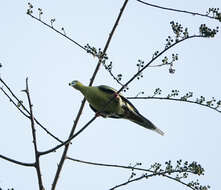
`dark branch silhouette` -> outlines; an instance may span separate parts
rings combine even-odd
[[[29,110],[25,107],[21,100],[15,95],[7,83],[0,77],[0,81],[7,89],[10,93],[12,97],[10,97],[10,96],[2,87],[0,88],[2,91],[13,105],[27,118],[30,119],[30,114]],[[54,135],[48,130],[35,118],[34,119],[35,121],[46,133],[59,142],[62,143],[63,141],[59,139],[59,138]],[[13,97],[16,101],[16,103],[13,99]]]
[[[1,158],[10,162],[18,165],[30,167],[34,167],[35,163],[31,163],[21,162],[10,158],[0,154],[0,158]]]
[[[207,15],[210,13],[205,14],[201,14],[201,13],[194,12],[183,10],[171,8],[161,6],[152,4],[150,3],[145,2],[141,0],[137,0],[137,2],[153,7],[169,11],[179,12],[193,15],[194,16],[199,16],[206,17],[212,19],[216,19],[220,21],[221,17],[221,15],[219,14],[215,15],[217,16],[213,16]]]
[[[40,19],[42,18],[34,17],[36,16],[32,15],[32,11],[31,13],[29,8],[28,10],[30,11],[26,11],[28,12],[26,13],[34,19],[38,21],[44,25],[48,27],[54,31],[61,35],[76,45],[82,49],[87,52],[87,49],[79,43],[74,40],[66,35],[66,33],[62,33],[62,32],[53,27],[53,25],[50,25],[45,22]],[[62,28],[62,31],[64,31],[64,28]]]
[[[32,105],[29,89],[28,82],[28,78],[26,78],[26,89],[22,91],[24,91],[26,93],[28,100],[30,115],[30,119],[29,117],[31,124],[32,133],[34,149],[35,157],[35,162],[34,166],[36,170],[38,179],[39,189],[40,190],[45,190],[44,186],[43,185],[41,172],[40,167],[40,155],[38,151],[37,144],[36,132],[35,125],[34,117],[33,112],[33,103]]]
[[[76,137],[82,132],[95,120],[97,116],[95,116],[85,124],[81,129],[68,139],[62,143],[50,149],[45,151],[39,152],[40,155],[44,155],[48,154],[52,152],[56,152],[55,151],[63,146],[66,146],[67,145]]]
[[[195,190],[198,188],[196,188],[192,185],[191,184],[193,183],[188,183],[181,181],[182,178],[186,179],[188,175],[187,173],[193,174],[196,175],[203,175],[204,169],[199,165],[195,162],[190,163],[186,162],[183,163],[183,166],[181,166],[182,162],[182,160],[178,160],[177,163],[176,167],[172,168],[171,161],[165,163],[166,166],[164,170],[159,163],[155,163],[155,164],[151,166],[151,169],[149,169],[138,167],[142,164],[140,163],[135,164],[135,166],[129,166],[113,164],[100,163],[96,162],[91,162],[73,158],[69,157],[66,158],[72,161],[90,165],[98,166],[102,167],[119,168],[130,170],[131,170],[134,175],[134,171],[141,171],[146,172],[135,179],[133,174],[127,181],[113,187],[109,190],[113,190],[118,188],[129,184],[133,182],[138,181],[142,179],[147,179],[156,176],[161,176],[175,181],[191,189]],[[182,176],[178,176],[174,177],[170,175],[173,174],[178,174]],[[183,172],[184,176],[181,175]],[[200,186],[203,187],[208,187],[206,186]]]
[[[197,102],[197,101],[185,99],[180,98],[166,97],[158,97],[148,96],[146,97],[127,97],[128,99],[143,100],[141,99],[150,100],[167,100],[180,102],[184,102],[188,103],[195,104],[205,107],[209,108],[220,113],[221,113],[221,110],[216,109],[219,107],[214,107],[210,106],[207,104]]]

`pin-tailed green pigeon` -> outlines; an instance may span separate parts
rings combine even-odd
[[[138,124],[139,125],[151,130],[155,131],[161,135],[164,135],[164,132],[163,132],[159,129],[150,121],[140,114],[130,101],[120,94],[118,94],[116,90],[108,86],[103,85],[97,86],[84,86],[83,84],[76,80],[75,80],[68,84],[82,93],[88,102],[92,110],[99,115],[104,116],[102,117],[119,118],[127,119]]]

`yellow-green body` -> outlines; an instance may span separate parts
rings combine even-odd
[[[124,97],[122,95],[118,94],[116,90],[108,86],[103,85],[99,86],[85,86],[81,83],[80,82],[75,80],[68,84],[81,92],[89,103],[93,111],[94,111],[99,115],[104,116],[102,117],[118,118],[122,118],[127,119],[138,124],[139,125],[151,130],[155,131],[161,135],[165,134],[159,129],[150,121],[140,114],[136,108],[135,108],[131,102]]]

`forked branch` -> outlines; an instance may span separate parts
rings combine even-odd
[[[25,106],[23,103],[23,101],[19,99],[11,89],[7,83],[0,77],[0,81],[8,91],[7,93],[3,88],[4,87],[0,87],[1,90],[4,94],[15,107],[27,118],[29,119],[30,117],[30,112]],[[62,143],[63,141],[59,139],[59,138],[54,135],[48,130],[35,118],[34,119],[34,120],[46,133],[59,142]]]

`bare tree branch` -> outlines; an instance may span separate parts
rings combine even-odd
[[[2,83],[8,90],[12,96],[17,102],[17,105],[16,103],[5,90],[1,87],[2,92],[6,95],[10,102],[12,102],[15,107],[26,117],[29,119],[30,119],[30,113],[27,108],[23,105],[22,101],[15,95],[11,89],[1,77],[0,78],[0,82],[2,82]],[[59,138],[54,135],[48,130],[35,118],[34,117],[35,122],[49,135],[55,139],[59,142],[62,143],[63,141],[59,139]],[[23,111],[24,109],[28,114],[28,115]],[[18,105],[19,103],[19,107]]]
[[[39,190],[44,190],[42,179],[40,167],[40,158],[39,160],[40,155],[38,151],[37,144],[36,134],[35,125],[34,117],[32,108],[33,106],[31,102],[30,94],[29,89],[28,82],[28,78],[26,78],[26,89],[24,91],[26,94],[28,99],[30,114],[30,119],[32,132],[34,148],[35,158],[35,162],[34,166],[36,170],[38,178]]]
[[[12,103],[25,117],[29,118],[29,114],[28,116],[20,107],[22,106],[17,106],[19,105],[14,102],[14,101],[7,93],[3,88],[3,87],[0,88],[1,90],[9,100],[11,103],[12,101]]]
[[[129,79],[131,80],[127,80],[129,81],[125,83],[123,87],[119,88],[121,89],[119,90],[118,91],[119,94],[126,86],[127,88],[129,84],[141,73],[154,61],[167,51],[176,45],[188,39],[196,38],[205,37],[201,35],[191,35],[193,36],[189,36],[178,41],[174,43],[168,47],[163,50],[149,61],[146,65],[135,74]]]
[[[0,78],[0,82],[5,86],[12,96],[14,99],[15,97],[15,99],[18,103],[22,101],[20,100],[19,99],[16,95],[15,95],[11,89],[1,77]],[[23,104],[20,104],[20,105],[30,116],[30,113]],[[11,97],[10,99],[12,99]],[[17,105],[16,106],[17,108]],[[28,117],[29,119],[29,116]]]
[[[114,190],[120,187],[125,186],[129,184],[140,180],[145,179],[156,176],[161,176],[166,177],[172,180],[174,180],[193,190],[197,190],[196,189],[188,185],[188,184],[176,179],[177,178],[175,178],[167,175],[165,174],[169,172],[158,172],[160,173],[146,174],[146,173],[136,178],[130,179],[127,181],[113,187],[108,190]],[[181,171],[175,171],[172,173],[176,173]]]
[[[72,140],[77,136],[83,131],[95,120],[97,116],[95,116],[90,120],[88,121],[90,122],[86,122],[88,123],[84,125],[81,129],[68,139],[62,143],[56,146],[55,147],[45,151],[39,152],[40,155],[44,155],[48,154],[52,152],[56,152],[55,151],[63,146],[67,146],[71,141]]]
[[[189,99],[185,100],[180,98],[173,98],[169,97],[171,98],[165,97],[158,97],[148,96],[146,97],[127,97],[127,99],[136,99],[134,100],[139,99],[145,99],[149,100],[147,99],[160,100],[168,100],[173,101],[184,102],[188,103],[195,104],[209,108],[218,112],[221,113],[221,110],[219,110],[215,107],[208,106],[207,104],[201,104],[197,102],[192,100],[187,100]]]
[[[152,173],[153,171],[149,169],[140,168],[140,167],[129,166],[119,165],[113,164],[109,164],[103,163],[93,162],[82,160],[77,159],[73,158],[67,156],[66,158],[72,161],[81,163],[86,164],[98,166],[111,167],[115,168],[119,168],[128,169],[141,171],[150,172]]]
[[[142,167],[137,167],[137,165],[133,166],[129,166],[112,164],[101,163],[95,162],[91,162],[77,159],[69,157],[65,157],[68,159],[72,161],[90,165],[92,165],[104,167],[118,168],[127,169],[133,171],[137,170],[138,171],[142,171],[151,173],[152,174],[145,173],[140,176],[136,178],[132,178],[128,180],[127,181],[115,186],[112,188],[110,188],[110,190],[114,190],[120,187],[125,186],[133,182],[138,181],[142,179],[147,178],[145,179],[155,176],[160,176],[165,177],[169,179],[173,180],[191,189],[195,190],[195,188],[180,180],[179,180],[175,177],[169,176],[173,173],[180,173],[185,172],[195,174],[197,174],[191,171],[186,171],[181,169],[177,169],[166,171],[155,171],[150,169],[140,168]]]
[[[0,158],[1,158],[8,161],[18,165],[30,167],[34,167],[35,163],[27,163],[18,161],[5,156],[4,156],[0,154]]]
[[[132,179],[131,179],[127,181],[122,183],[111,188],[108,190],[114,190],[120,187],[125,186],[133,182],[138,181],[144,178],[146,178],[146,175],[144,174],[139,177]]]
[[[149,6],[157,8],[162,9],[169,11],[179,12],[189,14],[196,16],[200,16],[205,17],[212,19],[219,19],[221,18],[211,16],[207,14],[203,14],[195,12],[188,11],[176,9],[165,7],[161,7],[163,6],[156,5],[142,1],[143,0],[137,0],[138,2]]]
[[[182,182],[182,181],[177,179],[177,178],[164,174],[161,175],[165,177],[166,177],[179,183],[180,183],[185,186],[191,189],[196,190],[196,189],[186,183]]]
[[[62,32],[53,27],[53,25],[50,25],[40,19],[41,18],[36,17],[29,12],[27,10],[27,14],[34,19],[38,21],[44,25],[51,29],[57,33],[61,35],[76,45],[87,52],[87,49],[79,43],[74,40],[66,35],[66,33],[62,33]],[[63,28],[62,28],[63,30],[62,31],[65,29]]]

